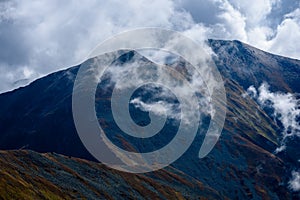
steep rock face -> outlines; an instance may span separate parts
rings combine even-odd
[[[271,89],[284,91],[299,92],[299,86],[300,62],[295,60],[272,55],[236,41],[217,41],[211,40],[210,43],[217,55],[216,64],[224,78],[227,95],[227,115],[225,125],[220,139],[213,151],[206,157],[200,160],[197,156],[204,136],[198,133],[193,144],[183,156],[175,162],[172,166],[190,176],[194,177],[205,185],[218,191],[220,195],[226,196],[232,199],[237,198],[249,199],[254,198],[284,199],[294,196],[286,187],[288,177],[289,159],[284,155],[279,156],[272,154],[279,143],[280,129],[266,113],[250,98],[241,96],[250,85],[258,86],[265,80],[271,85]],[[73,84],[79,65],[72,68],[51,74],[32,83],[28,86],[0,95],[0,102],[2,106],[0,112],[0,149],[17,149],[21,148],[30,149],[41,152],[55,152],[91,160],[95,160],[83,146],[76,132],[72,116],[71,101]],[[127,141],[121,137],[120,143],[130,148],[139,150],[140,145],[131,141]],[[98,105],[102,106],[110,99],[99,98]],[[150,143],[155,147],[160,146],[161,140]],[[117,136],[121,135],[114,129],[109,130]],[[159,177],[158,181],[163,181],[165,177]],[[104,96],[99,93],[98,97]]]

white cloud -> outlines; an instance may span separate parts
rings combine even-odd
[[[221,11],[218,15],[218,17],[222,20],[222,24],[217,24],[217,26],[215,26],[215,28],[219,26],[222,27],[225,31],[226,35],[222,36],[225,37],[229,39],[236,39],[244,41],[247,41],[247,34],[245,29],[246,27],[246,21],[245,23],[246,18],[241,14],[241,12],[236,9],[226,0],[216,0],[214,1],[218,4]],[[217,28],[217,32],[218,30],[220,28]]]
[[[215,32],[221,32],[221,38],[228,39],[237,39],[266,51],[277,54],[289,57],[298,58],[299,60],[300,44],[299,37],[300,39],[300,2],[294,11],[285,14],[277,26],[273,27],[273,22],[269,15],[271,15],[273,10],[283,5],[283,2],[279,0],[259,0],[249,1],[227,0],[211,0],[219,3],[220,13],[219,17],[223,19],[222,25],[215,26]],[[216,27],[222,26],[221,31]]]
[[[48,0],[44,1],[34,1],[29,3],[25,1],[9,1],[0,3],[0,41],[3,45],[0,48],[0,66],[2,70],[13,74],[21,68],[29,67],[33,72],[29,78],[33,79],[45,74],[82,62],[94,47],[108,37],[121,31],[139,27],[157,27],[170,28],[178,30],[185,30],[190,28],[194,25],[191,16],[183,10],[179,11],[175,9],[174,1],[168,0],[155,0],[150,3],[147,1],[110,1],[99,1],[91,0],[83,3],[76,0],[70,1],[66,4],[56,0]],[[2,82],[6,82],[6,85],[1,84],[0,91],[11,89],[10,83],[12,79],[4,74],[0,77]],[[14,76],[14,81],[25,78],[26,75],[20,74]]]
[[[213,29],[211,36],[223,39],[237,39],[262,49],[273,53],[295,58],[299,58],[300,44],[299,45],[300,29],[300,19],[299,15],[300,9],[296,7],[294,11],[287,13],[283,16],[283,19],[277,26],[273,27],[273,21],[269,17],[272,13],[272,11],[284,3],[279,0],[259,0],[249,1],[227,0],[211,0],[219,8],[218,16],[222,21],[211,25]]]
[[[245,93],[241,95],[245,98],[246,96],[250,96],[252,98],[257,98],[257,92],[256,88],[252,85],[247,89],[246,93]]]
[[[274,108],[274,117],[280,121],[283,127],[283,135],[282,146],[278,147],[276,151],[277,152],[283,151],[285,148],[285,141],[287,137],[291,137],[295,136],[300,137],[300,125],[299,121],[300,113],[300,100],[293,94],[289,93],[275,92],[270,92],[268,83],[263,83],[258,89],[258,93],[253,86],[250,86],[247,91],[247,94],[258,101],[259,104],[263,107]]]
[[[289,186],[292,190],[296,192],[299,191],[300,191],[300,173],[296,171],[292,171],[292,177],[290,181],[289,182]]]
[[[277,5],[281,1],[277,0],[258,0],[246,1],[234,0],[230,0],[230,1],[234,6],[236,8],[242,13],[244,14],[247,25],[249,28],[264,24],[267,16],[272,10],[273,7]]]
[[[268,50],[274,53],[280,54],[286,56],[297,58],[299,58],[300,46],[300,10],[298,7],[296,10],[286,15],[284,19],[281,23],[277,28],[276,32],[277,32],[276,36],[270,41],[271,45]]]
[[[300,116],[300,110],[299,108],[300,100],[296,98],[293,94],[290,93],[272,92],[269,91],[269,86],[265,83],[259,87],[259,92],[258,101],[264,106],[269,106],[267,102],[271,100],[271,105],[274,109],[274,113],[276,117],[278,117],[283,125],[285,130],[284,135],[285,137],[290,136],[296,135],[300,137],[300,128],[299,121],[298,123],[296,118]]]
[[[0,71],[7,72],[0,75],[0,92],[12,89],[15,81],[26,78],[31,80],[46,74],[81,62],[96,45],[114,34],[132,28],[153,26],[173,29],[185,32],[188,36],[201,41],[208,37],[222,39],[237,39],[248,43],[264,50],[291,57],[299,58],[300,46],[300,13],[299,4],[276,0],[259,0],[249,1],[227,0],[211,0],[207,1],[201,0],[155,0],[150,3],[146,0],[136,1],[130,0],[125,2],[121,1],[101,1],[91,0],[83,2],[74,0],[64,4],[57,0],[31,1],[33,2],[11,0],[0,2]],[[274,16],[274,11],[283,10],[274,20],[269,16]],[[29,69],[33,72],[28,77],[23,73],[24,69]],[[289,9],[294,6],[294,10]]]
[[[140,98],[136,98],[130,101],[131,105],[132,103],[136,108],[140,108],[143,111],[148,112],[152,112],[156,115],[160,116],[161,115],[166,115],[174,119],[176,119],[180,120],[180,111],[179,113],[177,109],[177,113],[175,108],[176,104],[169,103],[166,101],[160,101],[147,103],[143,102]]]

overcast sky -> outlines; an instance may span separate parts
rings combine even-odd
[[[237,39],[264,50],[277,54],[300,59],[300,0],[177,0],[173,1],[167,0],[139,0],[126,1],[120,0],[102,1],[98,0],[78,1],[74,0],[64,4],[59,0],[52,0],[36,1],[0,0],[0,92],[10,90],[46,74],[61,69],[66,68],[81,62],[96,45],[108,37],[118,32],[134,28],[145,27],[161,27],[188,32],[190,37],[196,40],[203,37],[222,39]]]

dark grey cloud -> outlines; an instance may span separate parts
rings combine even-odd
[[[4,62],[11,66],[13,66],[23,64],[29,64],[25,62],[27,62],[27,58],[29,57],[27,48],[28,44],[26,44],[26,38],[21,34],[19,33],[22,33],[23,27],[14,26],[12,23],[7,21],[8,22],[2,22],[0,25],[0,43],[2,47],[0,49],[0,62]]]
[[[216,6],[214,2],[205,0],[178,0],[177,8],[180,9],[184,9],[188,11],[189,12],[196,23],[204,23],[205,25],[209,25],[221,22],[218,16],[220,9]]]
[[[278,25],[279,24],[284,20],[284,16],[285,14],[293,12],[295,9],[300,7],[300,0],[284,0],[280,1],[278,6],[274,6],[271,12],[267,17],[267,20],[271,27],[275,29]]]

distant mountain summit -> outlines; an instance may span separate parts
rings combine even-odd
[[[280,142],[282,138],[280,125],[275,122],[269,110],[265,110],[253,99],[243,95],[250,86],[258,87],[265,81],[271,86],[269,90],[294,93],[300,93],[300,61],[267,53],[237,41],[208,40],[208,42],[216,54],[215,62],[224,80],[227,94],[227,115],[224,128],[220,139],[215,147],[205,159],[198,159],[199,149],[203,140],[203,135],[199,133],[189,149],[171,167],[182,172],[182,177],[193,177],[206,187],[218,192],[221,197],[244,199],[287,199],[296,197],[297,193],[290,190],[288,184],[292,170],[299,168],[299,162],[300,156],[297,150],[299,146],[299,140],[295,139],[288,150],[280,154],[274,154],[275,149],[280,146]],[[53,152],[69,156],[95,161],[80,141],[75,128],[72,115],[72,94],[74,81],[80,65],[56,72],[39,79],[24,87],[0,95],[0,149],[8,150],[13,149],[28,149],[40,152]],[[109,126],[107,130],[114,142],[122,147],[139,151],[144,146],[137,141],[129,141],[114,127]],[[101,87],[96,95],[95,110],[105,108],[104,116],[97,116],[110,119],[109,94],[102,92]],[[163,142],[168,142],[175,130],[171,124],[166,130],[166,137],[162,139],[154,139],[143,144],[150,145],[154,148],[159,148]],[[125,54],[120,54],[116,61],[129,62],[131,58],[130,54],[137,54],[137,52],[129,52]],[[148,121],[147,116],[132,109],[132,115],[137,116],[142,121]],[[203,129],[207,126],[209,119],[205,120]],[[182,192],[174,186],[174,190]],[[189,187],[195,187],[192,183]]]

